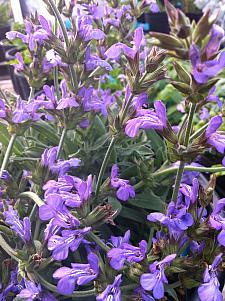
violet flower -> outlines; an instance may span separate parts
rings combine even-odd
[[[5,118],[6,116],[6,110],[5,101],[4,100],[0,98],[0,118]]]
[[[85,42],[88,42],[92,40],[101,40],[105,39],[105,35],[104,32],[99,29],[97,29],[93,28],[92,22],[92,18],[89,16],[85,15],[77,18],[78,22],[77,23],[78,34],[79,38]]]
[[[91,227],[84,227],[86,228],[75,230],[63,230],[61,234],[63,236],[55,235],[51,236],[48,242],[48,249],[53,252],[52,253],[52,257],[56,260],[63,260],[67,258],[70,250],[73,252],[75,252],[83,241],[84,237],[91,229]]]
[[[72,268],[64,267],[62,267],[57,270],[53,273],[53,278],[58,279],[60,279],[57,285],[58,291],[63,295],[67,295],[72,294],[76,287],[76,285],[84,285],[95,279],[98,275],[99,271],[99,262],[98,257],[97,255],[93,253],[89,253],[88,258],[88,264],[83,264],[71,263]]]
[[[170,202],[167,208],[167,213],[165,214],[156,212],[154,213],[150,213],[147,217],[148,220],[152,222],[158,222],[163,225],[168,227],[170,235],[175,237],[176,238],[177,238],[186,230],[191,226],[192,226],[194,221],[192,216],[191,214],[187,212],[187,208],[185,205],[181,204],[175,204],[174,202]]]
[[[192,45],[190,49],[190,58],[192,65],[193,68],[192,73],[194,77],[194,78],[198,83],[203,84],[207,83],[209,79],[217,75],[225,66],[225,52],[222,52],[217,59],[212,60],[203,62],[201,60],[201,54],[199,49],[193,44]]]
[[[19,95],[17,98],[16,107],[14,111],[13,110],[12,118],[12,122],[18,124],[19,124],[31,119],[31,114],[29,114],[25,105],[25,103],[23,99],[22,101]]]
[[[122,246],[124,243],[128,243],[130,239],[130,230],[128,230],[128,232],[127,230],[122,238],[122,236],[114,237],[116,236],[111,236],[111,240],[114,247],[118,248]]]
[[[127,261],[131,263],[135,262],[139,262],[143,260],[145,257],[147,249],[147,245],[146,241],[142,240],[139,244],[139,247],[132,246],[131,244],[127,243],[123,243],[120,247],[114,248],[111,249],[107,254],[107,255],[110,259],[110,265],[116,270],[120,270],[124,265],[125,261]]]
[[[28,217],[24,217],[23,221],[20,220],[18,214],[19,213],[15,210],[13,208],[10,204],[8,207],[8,210],[3,212],[3,214],[5,218],[5,222],[9,225],[11,229],[17,233],[24,242],[29,242],[31,239],[31,225],[30,221]]]
[[[167,120],[166,109],[164,105],[161,101],[155,101],[154,104],[155,110],[149,109],[141,109],[137,112],[136,117],[132,119],[127,121],[125,128],[125,132],[129,137],[133,138],[137,136],[139,132],[140,129],[154,129],[159,131],[163,131],[164,127],[165,129],[167,125]]]
[[[36,285],[35,283],[31,281],[25,280],[25,284],[26,288],[22,290],[21,291],[17,296],[17,298],[20,298],[25,301],[39,300],[46,301],[57,301],[54,296],[50,293],[48,292],[42,291],[40,284]]]
[[[191,203],[192,204],[196,203],[197,199],[198,199],[199,183],[196,177],[192,181],[192,186],[188,185],[184,183],[183,182],[180,186],[179,192],[183,194],[185,197],[185,203],[188,209]]]
[[[208,126],[205,132],[205,136],[207,140],[207,143],[215,148],[218,152],[223,153],[224,153],[225,147],[225,135],[218,132],[217,133],[217,129],[221,126],[223,121],[222,117],[218,115],[219,116],[214,116],[210,121]]]
[[[118,199],[122,201],[126,201],[130,198],[134,198],[135,196],[135,192],[134,188],[130,185],[128,180],[121,179],[118,177],[119,171],[119,169],[117,165],[115,163],[112,167],[111,174],[111,186],[116,189],[117,189],[117,191],[116,195]]]
[[[24,61],[22,56],[18,51],[15,55],[16,60],[17,58],[18,63],[13,65],[18,72],[24,71],[25,67]]]
[[[150,273],[143,273],[140,279],[140,283],[143,288],[148,291],[152,291],[153,297],[156,299],[160,299],[164,297],[164,284],[165,284],[169,283],[165,275],[164,270],[165,265],[169,265],[175,258],[178,255],[174,254],[172,254],[167,256],[162,260],[158,262],[157,261],[152,264],[149,266],[150,272]]]
[[[41,220],[46,221],[52,219],[53,219],[53,225],[59,226],[65,228],[74,228],[80,225],[80,224],[79,220],[70,213],[66,207],[65,208],[64,202],[61,196],[57,194],[48,194],[45,200],[46,201],[44,205],[42,205],[39,209],[39,216]]]
[[[131,48],[125,44],[121,43],[117,43],[111,46],[105,53],[105,54],[107,58],[116,59],[121,55],[121,53],[122,51],[127,58],[134,60],[135,57],[140,50],[142,42],[144,38],[143,28],[141,27],[140,27],[136,29],[134,35],[134,39],[133,44],[134,44],[133,48]]]
[[[216,203],[216,204],[214,209],[209,218],[209,225],[213,228],[220,232],[217,237],[217,239],[220,245],[225,246],[225,218],[222,216],[221,211],[224,209],[225,205],[225,198],[221,199]]]
[[[111,71],[112,69],[111,65],[104,60],[99,58],[97,55],[92,55],[91,52],[90,46],[86,48],[85,59],[85,66],[87,71],[91,71],[99,67],[103,68],[108,71]]]
[[[73,158],[68,160],[58,160],[57,162],[57,157],[58,147],[53,147],[49,149],[47,149],[46,148],[41,157],[41,162],[42,166],[47,167],[53,174],[57,174],[58,176],[62,176],[68,172],[71,168],[75,168],[79,166],[80,166],[80,164],[81,160],[77,158]]]
[[[222,109],[223,105],[223,104],[219,97],[216,95],[214,93],[216,89],[216,86],[213,86],[208,93],[208,97],[207,95],[206,100],[208,102],[216,102],[218,105],[219,109]]]
[[[122,274],[120,274],[116,276],[114,281],[113,283],[108,285],[104,291],[99,295],[96,298],[97,301],[122,301],[122,297],[120,287],[120,285],[122,281]]]
[[[210,34],[210,37],[208,42],[206,45],[205,50],[207,59],[209,59],[217,53],[220,47],[220,45],[224,36],[224,32],[223,28],[216,24],[213,24]]]
[[[211,301],[223,301],[223,296],[221,292],[220,291],[220,284],[217,277],[217,269],[219,265],[222,261],[222,253],[218,255],[217,255],[214,260],[211,266],[207,267],[204,273],[203,282],[198,289],[198,295],[201,301],[206,301],[204,300]]]
[[[75,108],[79,107],[79,105],[73,96],[72,97],[68,91],[67,84],[65,80],[62,80],[60,84],[60,86],[62,93],[62,97],[57,106],[57,110],[60,110],[70,108]]]

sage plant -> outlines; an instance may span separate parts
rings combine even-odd
[[[189,19],[165,0],[166,9],[171,30],[169,34],[153,33],[145,36],[142,27],[135,28],[136,18],[150,9],[154,12],[158,12],[156,1],[119,1],[115,0],[71,1],[68,7],[63,1],[45,0],[49,12],[56,18],[53,24],[43,16],[36,16],[26,21],[26,33],[10,32],[6,34],[9,39],[19,38],[28,45],[32,62],[30,66],[26,66],[19,52],[16,56],[18,63],[15,68],[27,77],[32,89],[29,99],[25,100],[6,91],[1,91],[0,108],[1,131],[0,210],[0,255],[1,261],[0,300],[72,300],[90,297],[99,301],[146,300],[189,300],[190,291],[196,293],[201,301],[210,300],[223,300],[218,277],[224,266],[225,226],[224,214],[225,198],[218,199],[215,193],[217,176],[224,170],[225,133],[219,130],[223,122],[223,103],[215,93],[215,87],[225,67],[225,51],[221,50],[221,42],[224,36],[224,30],[213,23],[217,21],[207,11],[197,24]],[[164,99],[156,100],[148,96],[158,81],[168,81],[183,95],[181,121],[174,124],[168,113],[169,108]],[[196,123],[208,102],[215,102],[220,112],[201,127],[196,128]],[[211,152],[219,157],[220,165],[203,167],[200,159],[203,154]],[[175,80],[168,76],[167,58],[172,61],[176,76]],[[109,88],[109,83],[115,80],[114,73],[118,75],[116,89]],[[54,83],[46,83],[46,73],[54,75]]]

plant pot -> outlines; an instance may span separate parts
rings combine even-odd
[[[30,88],[25,76],[19,73],[15,70],[14,66],[10,65],[8,65],[8,68],[9,72],[13,85],[15,92],[20,95],[22,99],[28,99],[30,92]],[[6,52],[6,60],[9,61],[14,60],[16,52],[18,51],[16,47],[15,47],[13,48],[12,48]]]
[[[162,12],[158,13],[146,13],[145,16],[145,23],[149,24],[149,31],[156,32],[164,33],[168,34],[170,31],[167,14],[165,12]],[[202,15],[201,13],[197,14],[198,13],[188,13],[186,14],[192,23],[193,20],[197,23],[200,19]]]

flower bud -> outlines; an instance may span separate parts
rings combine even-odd
[[[96,228],[106,223],[108,223],[112,225],[115,225],[113,219],[116,216],[117,212],[118,211],[114,211],[111,204],[108,204],[104,205],[100,205],[98,206],[91,212],[89,214],[84,220],[86,226],[91,226],[92,228]]]
[[[209,183],[208,183],[207,187],[203,188],[204,187],[200,186],[199,199],[199,203],[200,201],[201,206],[205,207],[209,205],[212,202],[213,198],[213,194],[215,189],[216,183],[216,175],[214,174],[213,173],[210,177]]]
[[[151,73],[155,71],[164,59],[166,57],[167,51],[165,50],[158,50],[157,47],[153,46],[149,54],[146,59],[145,66],[146,64],[146,68],[145,68],[147,72]]]

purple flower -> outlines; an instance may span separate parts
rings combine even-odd
[[[12,122],[18,124],[22,123],[30,119],[31,119],[31,117],[29,113],[28,114],[27,109],[23,100],[21,100],[20,96],[17,97],[16,108],[13,113],[12,118]]]
[[[62,93],[62,97],[57,106],[57,110],[60,110],[68,108],[75,108],[79,107],[79,105],[75,99],[74,97],[71,97],[69,91],[68,93],[67,85],[65,80],[62,80],[60,84],[60,86]]]
[[[201,120],[208,120],[210,117],[209,110],[207,108],[203,107],[200,112],[200,115],[199,116]]]
[[[104,32],[98,29],[94,29],[92,23],[92,19],[91,17],[86,15],[87,16],[82,16],[77,18],[78,20],[77,25],[78,31],[78,35],[84,42],[88,42],[92,40],[101,40],[105,39],[105,35]]]
[[[6,112],[5,101],[4,100],[0,98],[0,118],[5,118],[6,116]]]
[[[19,72],[24,71],[25,67],[24,61],[22,56],[18,51],[15,55],[16,59],[18,60],[18,64],[14,64],[15,69]]]
[[[18,278],[18,266],[16,266],[15,270],[11,271],[10,274],[10,280],[7,286],[3,289],[2,290],[1,283],[0,284],[1,293],[0,294],[0,300],[4,301],[8,299],[10,293],[17,294],[23,289],[24,285],[24,280],[18,281],[17,276]]]
[[[112,69],[111,65],[104,60],[99,58],[97,55],[93,55],[92,56],[90,47],[88,47],[86,48],[85,61],[85,66],[87,71],[91,71],[99,67],[106,69],[107,71],[111,71]]]
[[[204,300],[211,301],[223,301],[223,296],[219,288],[220,288],[220,284],[217,277],[217,268],[220,263],[221,263],[222,259],[222,253],[218,255],[217,255],[214,260],[211,266],[207,267],[205,271],[203,279],[203,283],[198,289],[198,294],[201,301],[206,301]]]
[[[122,281],[122,274],[120,274],[116,276],[114,281],[113,283],[108,285],[104,291],[99,295],[96,298],[97,301],[122,301],[122,297],[120,289],[120,285]]]
[[[3,214],[5,218],[5,222],[10,225],[10,228],[17,233],[24,242],[29,242],[31,238],[31,225],[30,221],[28,217],[24,217],[23,221],[20,220],[17,211],[13,209],[13,207],[9,205],[7,211],[3,211],[5,212]]]
[[[225,246],[225,218],[221,215],[221,211],[224,209],[225,205],[225,198],[221,199],[220,199],[215,206],[215,207],[209,218],[209,222],[210,226],[220,232],[217,237],[217,239],[220,245]]]
[[[206,45],[205,50],[207,59],[209,59],[215,55],[218,51],[220,47],[220,45],[224,36],[224,32],[223,28],[215,24],[213,24],[210,34],[210,37],[208,42]]]
[[[72,294],[75,289],[76,284],[77,285],[84,285],[95,279],[98,275],[99,271],[99,262],[98,257],[95,253],[90,253],[88,256],[88,264],[79,264],[73,263],[71,264],[72,268],[64,267],[60,268],[54,272],[53,277],[53,278],[58,279],[60,279],[57,286],[59,293],[66,295]]]
[[[51,236],[51,237],[48,242],[48,249],[53,252],[52,253],[52,257],[56,260],[63,260],[67,258],[70,250],[74,252],[77,250],[84,238],[84,236],[92,229],[89,227],[84,227],[86,228],[75,230],[63,230],[62,232],[62,236],[56,235]]]
[[[143,288],[148,291],[152,291],[153,295],[154,298],[159,299],[163,298],[164,296],[164,283],[168,284],[168,281],[165,275],[164,270],[165,265],[169,265],[175,258],[177,254],[172,254],[167,256],[161,261],[157,262],[157,261],[149,266],[150,272],[150,273],[143,273],[140,279],[140,283]]]
[[[111,236],[111,240],[114,247],[118,248],[122,246],[124,243],[128,243],[130,239],[130,230],[126,231],[124,236],[123,237],[121,236],[117,237],[113,236]]]
[[[122,201],[126,201],[130,198],[128,197],[134,198],[135,196],[135,192],[134,188],[130,185],[128,180],[121,179],[118,177],[119,171],[119,169],[117,165],[115,163],[112,167],[111,174],[111,186],[116,189],[117,189],[117,193],[116,194],[118,199]]]
[[[63,200],[61,196],[57,194],[48,194],[45,200],[47,202],[39,208],[39,216],[41,220],[46,221],[52,219],[53,219],[53,225],[54,225],[66,228],[72,228],[76,227],[80,225],[80,223],[77,218],[72,215],[65,206]]]
[[[41,160],[41,162],[42,166],[47,167],[53,174],[57,174],[58,176],[62,176],[68,172],[72,167],[75,168],[79,166],[80,166],[81,159],[73,158],[69,160],[58,160],[57,162],[57,157],[58,147],[53,147],[49,149],[45,149],[45,150],[42,155]]]
[[[203,84],[208,82],[209,78],[216,76],[225,66],[225,52],[222,52],[217,59],[212,60],[203,62],[201,60],[201,54],[199,49],[193,44],[192,45],[190,49],[190,58],[192,65],[193,68],[192,73],[194,77],[194,78],[198,83]]]
[[[196,203],[197,199],[198,199],[199,183],[196,177],[192,181],[192,186],[182,183],[179,190],[185,197],[185,202],[187,207],[189,208],[190,204],[192,204]]]
[[[219,109],[221,109],[223,105],[223,104],[219,97],[214,94],[215,90],[216,90],[216,86],[213,86],[210,90],[206,99],[207,102],[216,102],[218,105]]]
[[[144,38],[143,28],[141,27],[140,27],[136,29],[134,35],[134,44],[133,48],[131,48],[128,46],[122,43],[117,43],[110,47],[105,53],[105,54],[107,58],[116,59],[121,55],[121,53],[122,51],[127,58],[134,60],[135,57],[140,50],[142,42]]]
[[[146,241],[142,240],[139,244],[139,248],[131,245],[127,243],[123,243],[120,247],[114,248],[111,249],[107,254],[107,255],[110,259],[110,265],[116,270],[120,270],[124,265],[125,261],[131,262],[138,262],[142,261],[145,257],[147,249],[147,245]]]
[[[40,284],[36,285],[35,283],[31,281],[25,280],[25,284],[26,288],[22,290],[21,291],[17,296],[17,297],[27,301],[37,300],[48,301],[57,301],[54,296],[50,293],[48,292],[42,291]]]
[[[179,203],[175,204],[174,202],[170,202],[167,208],[167,212],[166,214],[160,213],[154,212],[156,213],[150,213],[147,218],[149,221],[154,222],[158,222],[163,225],[168,227],[170,235],[175,237],[176,239],[180,236],[182,232],[188,229],[192,225],[194,221],[192,216],[191,214],[187,212],[187,207],[184,205]]]
[[[163,131],[164,127],[165,129],[167,125],[167,120],[166,109],[164,105],[161,101],[155,101],[154,104],[155,110],[149,109],[140,109],[137,113],[135,118],[130,120],[126,123],[125,129],[125,133],[130,137],[136,137],[138,134],[140,129],[154,129],[159,131]]]
[[[218,132],[217,133],[217,129],[221,126],[223,121],[221,116],[217,115],[219,116],[214,116],[210,121],[208,126],[205,132],[205,136],[207,140],[207,143],[212,146],[215,147],[216,150],[221,153],[224,153],[225,147],[225,135]]]

